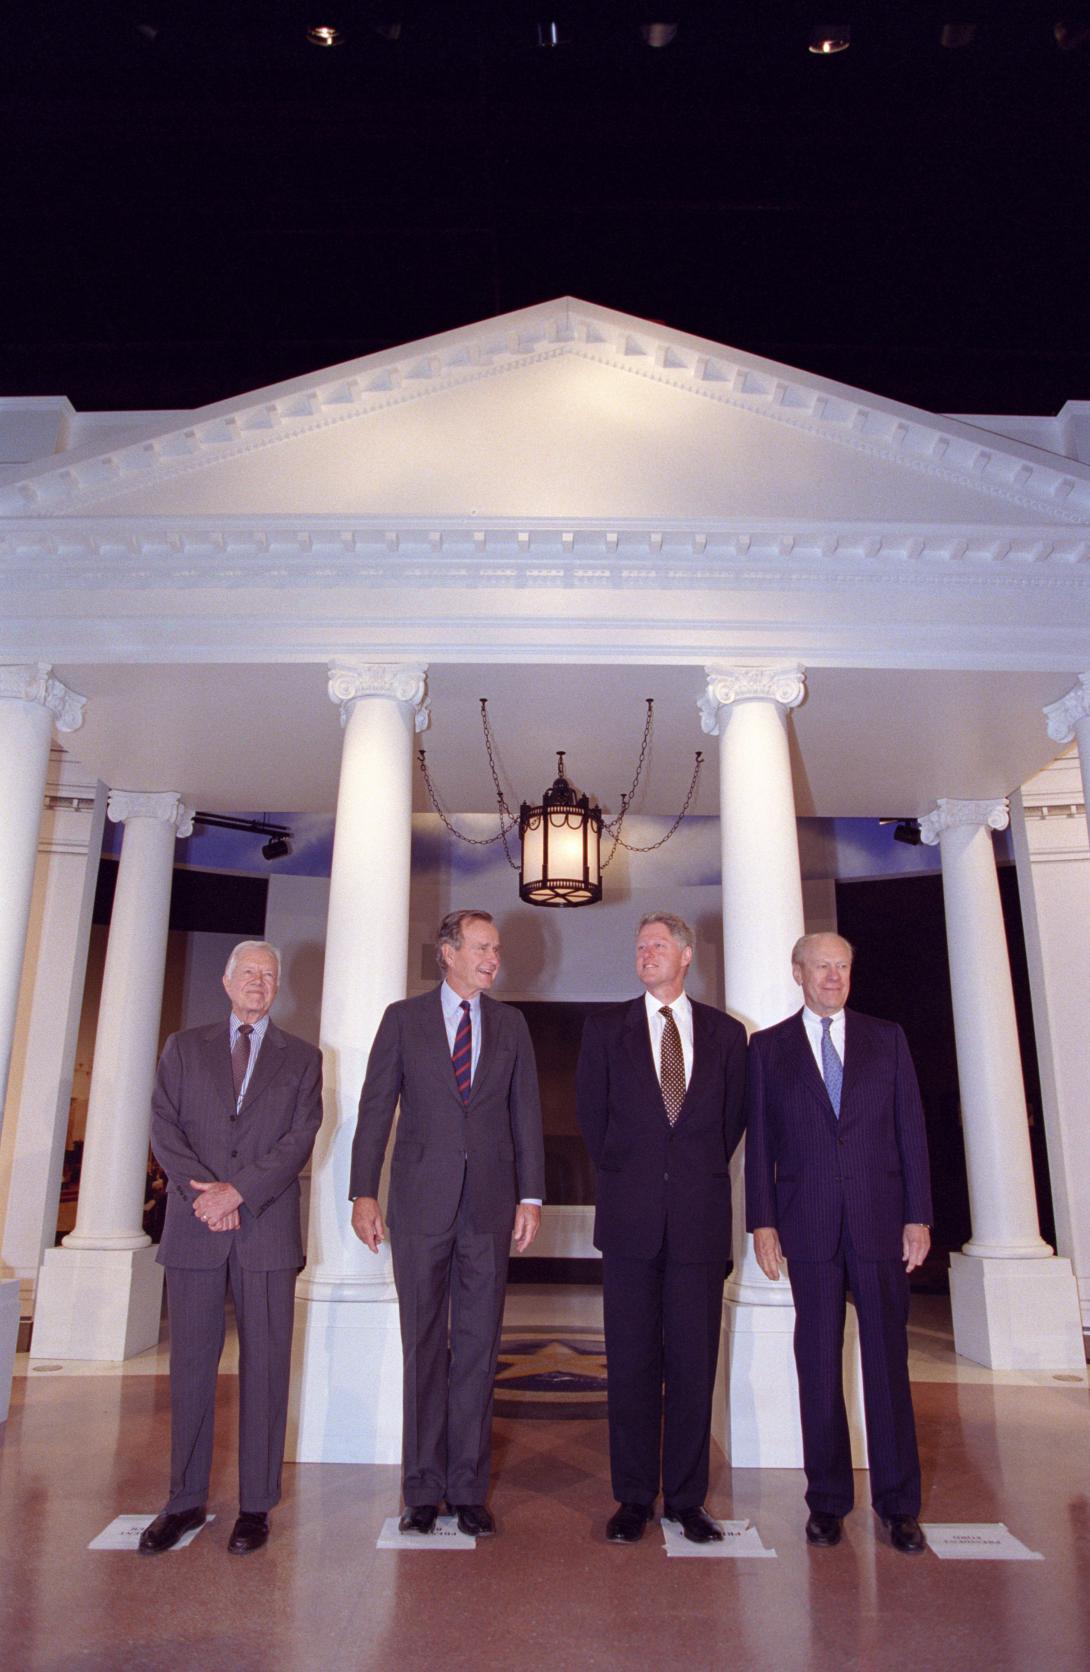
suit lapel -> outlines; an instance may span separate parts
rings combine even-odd
[[[229,1113],[234,1113],[236,1101],[230,1053],[229,1023],[215,1024],[206,1032],[204,1039],[210,1076]]]
[[[867,1020],[863,1015],[845,1010],[845,1038],[844,1071],[841,1098],[841,1123],[850,1115],[856,1087],[866,1078],[872,1057],[872,1035],[866,1024]]]
[[[665,1116],[665,1106],[662,1100],[661,1087],[652,1052],[645,1000],[642,996],[631,1003],[624,1026],[624,1035],[632,1062],[637,1072],[644,1081],[648,1098],[655,1100]]]
[[[482,994],[479,1007],[481,1037],[477,1066],[471,1084],[470,1103],[483,1086],[495,1056],[497,1038],[501,1025],[502,1014],[499,1004]]]
[[[803,1085],[817,1101],[826,1117],[836,1127],[837,1119],[812,1050],[800,1010],[791,1020],[792,1024],[788,1031],[787,1046],[790,1062]],[[843,1109],[843,1087],[841,1103]]]
[[[711,1024],[705,1009],[690,1000],[693,1035],[693,1055],[692,1066],[686,1093],[677,1118],[678,1124],[684,1118],[691,1099],[699,1093],[703,1080],[710,1074],[712,1047]]]
[[[267,1088],[283,1067],[286,1042],[283,1034],[270,1022],[267,1027],[242,1104],[242,1110],[248,1110],[255,1101]]]

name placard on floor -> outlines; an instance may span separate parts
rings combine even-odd
[[[1003,1523],[991,1524],[943,1524],[927,1523],[923,1528],[933,1553],[942,1559],[1020,1561],[1040,1561],[1045,1559],[1042,1554],[1031,1550],[1015,1537]]]
[[[136,1553],[141,1533],[156,1518],[155,1514],[124,1514],[117,1517],[86,1547],[90,1550],[129,1551]],[[196,1539],[204,1527],[215,1520],[215,1515],[209,1515],[203,1524],[188,1531],[172,1548],[176,1550],[184,1549]]]
[[[475,1550],[477,1539],[459,1531],[456,1517],[452,1515],[438,1516],[433,1532],[427,1534],[399,1532],[397,1516],[388,1517],[383,1523],[376,1545],[378,1549],[411,1550]]]
[[[716,1559],[749,1557],[775,1558],[777,1554],[774,1549],[764,1547],[757,1529],[748,1520],[716,1522],[724,1531],[723,1541],[699,1544],[686,1539],[681,1524],[664,1519],[660,1522],[666,1554],[670,1557]]]

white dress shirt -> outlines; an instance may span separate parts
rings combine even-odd
[[[804,1005],[802,1015],[805,1031],[820,1074],[824,1082],[822,1059],[822,1018]],[[830,1037],[842,1065],[844,1061],[845,1043],[845,1013],[842,1008],[831,1017]]]
[[[678,1028],[682,1047],[686,1089],[691,1079],[693,1060],[693,1030],[692,1007],[687,995],[683,991],[669,1006]],[[661,1046],[665,1022],[660,1013],[664,1003],[648,991],[644,994],[654,1063],[661,1083]]]

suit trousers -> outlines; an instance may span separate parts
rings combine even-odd
[[[279,1502],[288,1403],[296,1273],[295,1268],[251,1271],[240,1266],[237,1243],[233,1243],[226,1262],[214,1269],[198,1270],[173,1266],[166,1267],[170,1336],[171,1438],[171,1488],[166,1510],[176,1512],[206,1503],[209,1494],[217,1373],[225,1335],[225,1301],[229,1286],[234,1302],[239,1344],[239,1506],[255,1513],[269,1510]]]
[[[907,1329],[909,1286],[902,1260],[865,1261],[853,1251],[845,1229],[838,1252],[831,1261],[789,1261],[789,1275],[796,1309],[795,1352],[799,1381],[807,1505],[812,1509],[843,1517],[854,1505],[854,1488],[849,1431],[844,1399],[842,1359],[847,1289],[851,1291],[858,1317],[872,1504],[879,1516],[919,1515],[921,1499],[920,1469],[908,1370]]]
[[[725,1262],[681,1263],[671,1259],[665,1242],[657,1257],[646,1259],[603,1253],[603,1296],[608,1388],[608,1411],[612,1488],[617,1501],[651,1505],[659,1495],[660,1477],[665,1501],[671,1508],[686,1509],[703,1504],[708,1489],[711,1412],[721,1331]]]
[[[404,1232],[390,1225],[391,1247],[398,1300],[404,1363],[402,1489],[406,1507],[428,1504],[484,1504],[489,1486],[493,1392],[514,1215],[502,1229],[478,1232],[468,1229],[464,1193],[453,1227],[441,1234]]]

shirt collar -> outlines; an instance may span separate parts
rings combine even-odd
[[[670,1009],[676,1020],[679,1015],[686,1015],[691,1009],[691,1004],[687,994],[683,989],[680,995],[670,1003]],[[660,1012],[663,1007],[663,1002],[645,989],[645,1000],[648,1016],[657,1018],[661,1020]]]
[[[263,1040],[270,1020],[269,1013],[267,1012],[252,1028],[250,1039],[252,1049]],[[230,1017],[230,1040],[232,1048],[237,1038],[238,1030],[242,1024],[232,1010]]]
[[[444,978],[441,984],[440,991],[444,1015],[450,1017],[460,1012],[463,1000]],[[469,1000],[471,1017],[479,1015],[480,1009],[480,993],[478,992]]]

